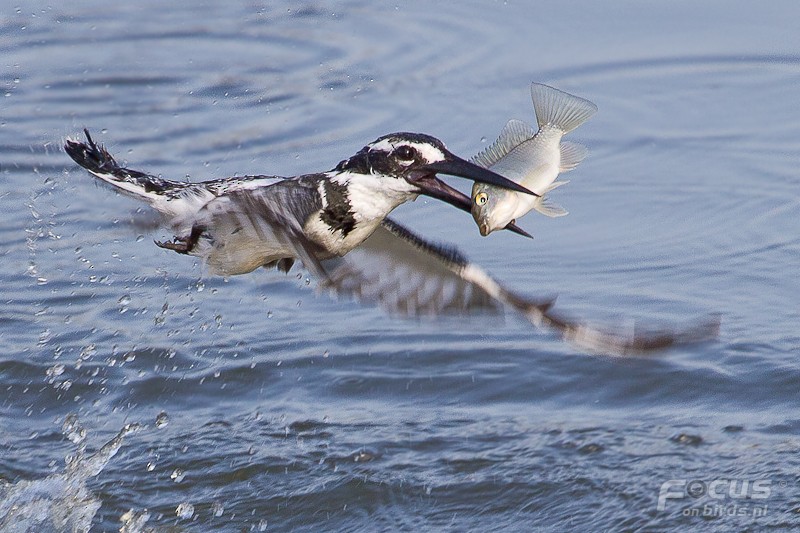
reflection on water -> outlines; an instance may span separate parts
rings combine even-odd
[[[381,6],[373,3],[176,5],[102,4],[87,1],[64,6],[30,3],[0,15],[0,41],[6,69],[0,111],[1,302],[0,309],[0,530],[63,530],[232,530],[653,529],[790,529],[795,523],[797,409],[798,289],[792,275],[800,247],[796,229],[799,107],[793,104],[800,75],[793,4],[752,7],[715,2],[663,12],[631,2],[621,15],[595,3],[542,6],[491,4]],[[604,324],[655,323],[684,324],[693,317],[720,311],[723,325],[719,341],[653,358],[620,361],[586,355],[510,316],[411,321],[388,318],[378,310],[316,296],[301,278],[265,272],[227,279],[209,277],[190,259],[156,249],[151,240],[165,238],[145,209],[79,173],[60,148],[64,138],[89,126],[123,160],[170,178],[204,179],[236,174],[294,174],[327,169],[383,133],[406,130],[435,134],[459,155],[474,155],[511,117],[532,122],[528,90],[531,81],[545,82],[595,101],[600,112],[575,134],[592,152],[553,198],[571,212],[559,220],[528,216],[520,223],[537,238],[523,242],[511,234],[480,238],[469,216],[424,199],[396,210],[398,218],[429,238],[451,242],[508,285],[533,296],[558,295],[559,308]],[[761,517],[693,518],[691,509],[719,503],[711,497],[671,499],[663,512],[656,508],[662,482],[684,479],[769,479],[768,513]],[[156,420],[153,430],[125,439],[124,451],[111,460],[132,420]],[[95,454],[74,451],[107,440]]]

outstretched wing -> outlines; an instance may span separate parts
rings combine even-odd
[[[97,144],[92,138],[88,130],[84,129],[86,141],[67,139],[64,146],[65,151],[75,162],[101,181],[112,186],[123,193],[136,199],[144,201],[166,217],[170,224],[177,227],[193,216],[208,202],[214,198],[231,191],[267,187],[286,178],[275,176],[243,176],[217,179],[196,183],[168,180],[155,175],[121,166],[102,144]]]
[[[677,345],[700,342],[715,337],[719,326],[719,319],[711,319],[694,328],[682,331],[672,330],[628,333],[602,330],[551,311],[553,299],[538,300],[525,297],[504,287],[478,266],[470,262],[455,248],[430,243],[387,217],[375,232],[359,246],[344,256],[321,262],[329,277],[321,285],[337,294],[352,296],[364,302],[375,303],[392,313],[413,316],[509,308],[518,312],[535,326],[552,329],[567,341],[587,350],[612,355],[626,355],[651,352]]]
[[[429,243],[394,221],[387,218],[363,243],[344,256],[331,259],[321,262],[329,276],[322,286],[342,295],[354,296],[361,301],[378,304],[390,313],[408,316],[433,315],[445,313],[466,313],[482,310],[498,311],[503,305],[481,285],[465,278],[462,274],[469,264],[465,257],[452,247]],[[531,304],[546,307],[552,302],[544,301]]]

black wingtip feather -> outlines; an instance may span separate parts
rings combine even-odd
[[[119,166],[111,154],[101,145],[97,145],[92,138],[88,130],[84,128],[84,133],[86,137],[87,141],[83,142],[67,139],[64,146],[65,152],[79,165],[87,170],[97,172],[110,172],[115,169],[119,168]]]

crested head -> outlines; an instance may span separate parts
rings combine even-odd
[[[359,194],[365,198],[371,197],[370,202],[378,202],[390,210],[403,202],[411,200],[422,194],[441,200],[465,211],[470,211],[470,198],[438,179],[437,173],[447,174],[518,191],[533,194],[523,187],[494,172],[458,157],[447,150],[441,141],[428,135],[413,133],[392,133],[381,137],[361,149],[357,154],[340,163],[328,174],[330,179],[347,185],[351,194]]]
[[[428,135],[413,133],[393,133],[381,137],[366,146],[350,158],[341,162],[328,174],[331,180],[344,186],[350,202],[361,218],[383,217],[397,205],[416,198],[420,194],[427,194],[432,186],[438,189],[435,169],[427,168],[433,163],[439,163],[455,158],[446,149],[443,143],[437,139]]]
[[[363,148],[353,156],[337,165],[336,171],[349,171],[364,174],[378,174],[394,177],[404,177],[410,172],[429,164],[443,161],[447,159],[449,153],[442,142],[434,137],[418,133],[399,132],[385,135],[380,137]]]

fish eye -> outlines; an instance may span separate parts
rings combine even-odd
[[[406,145],[401,145],[394,150],[393,155],[399,159],[399,160],[408,161],[414,160],[417,154],[415,149],[410,146]]]
[[[484,192],[481,192],[476,195],[474,199],[476,205],[481,206],[485,204],[488,200],[488,194]]]

